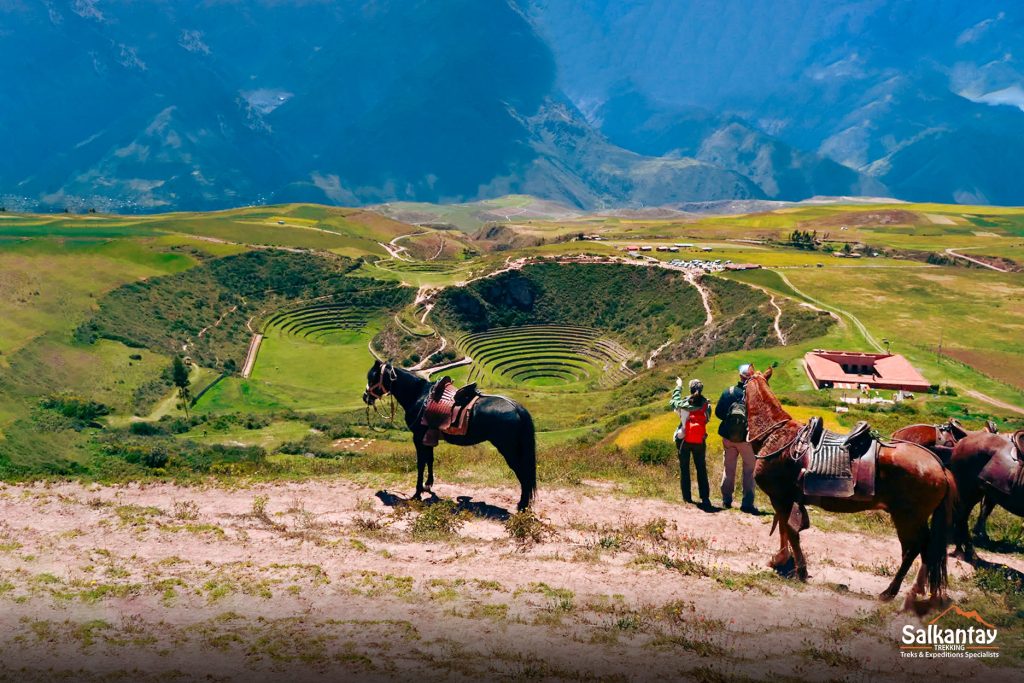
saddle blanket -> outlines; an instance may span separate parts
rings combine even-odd
[[[851,435],[835,433],[821,428],[819,441],[814,442],[816,425],[811,425],[806,440],[802,445],[804,452],[804,468],[801,475],[802,491],[807,496],[834,498],[869,498],[874,496],[876,460],[879,442],[868,434],[866,429],[855,430],[853,436],[854,442],[850,443]]]

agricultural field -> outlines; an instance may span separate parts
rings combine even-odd
[[[740,363],[773,368],[772,387],[795,420],[820,415],[836,431],[865,419],[883,435],[909,423],[959,419],[973,429],[992,418],[1003,432],[1024,428],[1024,275],[1024,210],[990,207],[896,204],[799,204],[747,215],[624,212],[588,215],[521,196],[452,207],[393,205],[372,210],[299,205],[254,207],[214,213],[137,216],[0,214],[0,512],[0,620],[13,636],[1,648],[0,677],[46,678],[38,663],[52,650],[95,664],[108,681],[126,677],[123,662],[147,662],[169,678],[199,652],[214,669],[270,677],[289,672],[393,678],[413,663],[425,678],[480,677],[589,679],[630,676],[607,661],[705,681],[744,680],[770,660],[777,676],[903,680],[913,673],[896,655],[898,628],[912,617],[874,599],[894,571],[899,546],[885,515],[813,513],[806,539],[812,577],[803,585],[764,568],[778,538],[769,536],[771,516],[682,506],[671,436],[679,420],[666,406],[675,379],[701,378],[711,399],[735,381]],[[512,473],[490,446],[437,448],[435,495],[424,503],[409,500],[417,469],[408,430],[368,415],[360,396],[375,356],[436,379],[446,374],[524,403],[537,426],[539,496],[533,517],[513,516],[516,488]],[[978,567],[951,561],[953,598],[999,624],[1006,648],[996,664],[957,662],[932,674],[1001,678],[1020,665],[1024,524],[997,509]],[[801,360],[815,348],[902,352],[935,388],[899,404],[838,406],[846,392],[814,389]],[[706,273],[663,268],[667,259],[696,257],[755,264],[759,269]],[[634,263],[558,263],[557,256],[619,256],[632,243],[653,247]],[[723,452],[712,419],[707,449],[713,501],[718,501]],[[1008,259],[1004,273],[949,255],[946,250]],[[172,358],[189,359],[185,394],[173,383]],[[250,340],[263,335],[248,376],[243,377]],[[723,604],[737,606],[729,621],[706,617]],[[652,248],[679,242],[696,245],[672,254]],[[794,242],[793,231],[816,233],[814,244]],[[847,242],[860,258],[836,258]]]

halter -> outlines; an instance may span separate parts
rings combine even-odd
[[[397,372],[391,363],[382,363],[376,384],[366,386],[366,393],[375,401],[391,393],[391,388],[385,385],[385,378],[391,379],[392,384],[397,377]]]
[[[367,404],[366,409],[367,426],[370,430],[378,432],[386,431],[387,425],[393,426],[395,421],[395,401],[390,386],[385,385],[385,378],[389,379],[392,386],[397,377],[397,373],[392,364],[388,362],[382,364],[377,381],[372,385],[367,385],[365,392],[373,400]],[[372,405],[375,414],[386,424],[385,428],[378,428],[373,423],[370,410]],[[389,408],[383,411],[377,401],[385,396],[390,396]]]

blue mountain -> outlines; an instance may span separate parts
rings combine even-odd
[[[5,90],[0,113],[0,202],[11,207],[132,210],[209,209],[260,202],[297,201],[361,204],[398,200],[461,201],[522,191],[584,208],[672,204],[719,199],[800,199],[816,195],[870,194],[942,201],[1024,203],[1022,137],[1021,10],[1001,3],[754,0],[618,0],[387,0],[336,2],[53,0],[45,2],[0,2],[0,66]]]

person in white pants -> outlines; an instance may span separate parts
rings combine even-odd
[[[748,363],[739,368],[739,382],[724,391],[716,404],[715,415],[720,421],[718,432],[722,438],[724,453],[724,467],[721,488],[723,507],[727,508],[731,507],[738,461],[742,460],[742,483],[743,495],[741,509],[745,512],[756,513],[754,472],[756,460],[751,444],[746,441],[747,425],[744,398],[744,385],[753,372]]]

